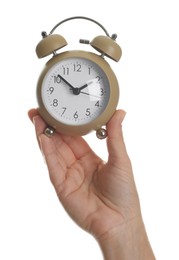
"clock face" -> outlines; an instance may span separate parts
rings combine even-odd
[[[42,101],[46,109],[50,115],[58,121],[67,125],[81,125],[88,124],[99,116],[103,113],[108,103],[110,95],[110,88],[108,79],[106,75],[102,69],[94,62],[85,58],[78,58],[74,57],[72,58],[67,58],[63,60],[58,62],[50,68],[43,79],[41,91]]]

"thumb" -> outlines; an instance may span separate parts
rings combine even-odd
[[[125,170],[129,169],[130,165],[130,160],[127,153],[125,144],[123,136],[122,127],[122,123],[125,117],[126,113],[124,110],[117,110],[114,114],[110,120],[107,124],[107,130],[108,134],[107,143],[108,151],[109,155],[108,162],[109,163],[116,167],[121,168],[123,168]]]

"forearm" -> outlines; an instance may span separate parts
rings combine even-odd
[[[98,241],[100,245],[104,258],[104,260],[155,260],[155,256],[154,255],[147,236],[143,222],[139,220],[126,225],[119,229],[114,230],[109,234],[105,235]]]

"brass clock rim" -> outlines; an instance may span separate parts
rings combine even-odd
[[[58,132],[69,135],[81,135],[79,136],[85,135],[94,130],[97,130],[107,123],[115,111],[118,103],[119,97],[119,87],[117,79],[113,71],[108,63],[102,58],[98,55],[94,53],[83,51],[67,51],[56,55],[47,62],[39,78],[37,85],[37,99],[39,106],[39,112],[46,122],[48,124],[52,127]],[[103,70],[107,77],[109,81],[110,91],[110,95],[108,103],[106,107],[102,113],[95,119],[88,123],[80,125],[75,126],[73,125],[65,124],[56,120],[56,119],[51,116],[45,107],[42,100],[41,91],[43,80],[48,70],[58,62],[68,58],[84,58],[96,63]]]

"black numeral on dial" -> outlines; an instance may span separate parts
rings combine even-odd
[[[62,107],[62,111],[63,110],[61,114],[62,117],[64,113],[65,113],[67,109],[66,107]]]
[[[61,82],[61,80],[60,75],[53,76],[54,78],[54,83],[56,83],[60,84]]]
[[[78,112],[77,110],[73,116],[75,119],[78,119],[79,115],[78,117]]]
[[[53,101],[52,105],[55,107],[59,106],[58,105],[58,100],[57,99],[53,99]]]
[[[81,72],[81,64],[74,64],[74,72]]]
[[[91,115],[90,108],[87,108],[86,110],[86,114],[84,115],[89,116]]]

